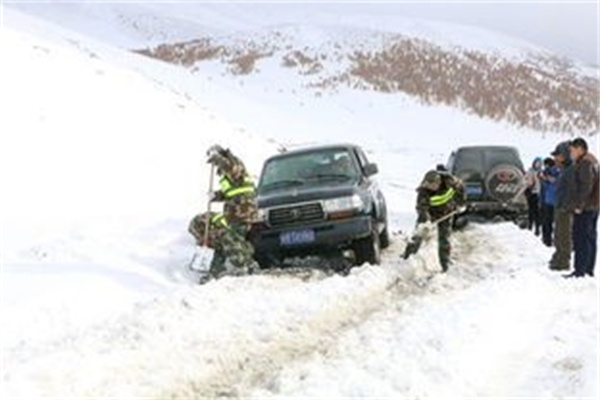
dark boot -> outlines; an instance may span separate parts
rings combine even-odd
[[[446,273],[448,270],[448,268],[450,264],[451,263],[446,261],[441,263],[442,273]]]
[[[550,270],[568,270],[570,266],[572,243],[571,227],[572,219],[570,212],[559,209],[554,212],[555,222],[554,243],[556,250],[550,262]]]
[[[579,278],[584,277],[584,274],[578,273],[576,272],[571,273],[566,275],[563,275],[563,278],[568,279],[575,278]]]
[[[555,271],[568,271],[570,268],[569,262],[557,262],[553,260],[549,263],[549,269]]]

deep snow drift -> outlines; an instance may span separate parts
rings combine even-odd
[[[545,269],[550,252],[534,237],[510,224],[474,225],[454,236],[455,261],[449,274],[439,276],[435,245],[430,243],[410,262],[399,261],[403,235],[397,235],[381,266],[356,268],[348,278],[318,272],[300,275],[228,278],[199,287],[184,267],[193,249],[186,222],[205,204],[207,172],[203,151],[217,141],[233,148],[257,175],[262,160],[280,147],[341,140],[361,143],[380,167],[379,181],[389,201],[393,231],[410,232],[413,223],[414,187],[425,170],[444,160],[457,145],[488,143],[517,144],[526,160],[547,152],[563,137],[532,132],[483,120],[449,108],[422,106],[403,96],[359,93],[348,89],[330,97],[318,98],[308,91],[270,93],[271,83],[258,75],[239,82],[210,70],[195,74],[136,55],[6,9],[0,51],[0,167],[2,367],[2,398],[54,396],[184,398],[217,395],[258,396],[467,396],[598,397],[598,280],[565,281]],[[275,72],[271,80],[295,88],[294,78]]]

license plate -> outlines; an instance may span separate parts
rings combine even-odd
[[[311,243],[315,241],[315,232],[312,230],[298,230],[292,231],[284,232],[280,234],[280,244],[284,246],[290,246],[306,244]]]
[[[467,186],[466,188],[466,192],[467,196],[477,196],[481,195],[483,191],[482,190],[481,186],[477,185],[472,185],[474,186]]]

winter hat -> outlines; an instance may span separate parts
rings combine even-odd
[[[569,141],[565,141],[558,144],[555,149],[551,154],[552,156],[561,155],[566,156],[564,157],[569,157],[570,154],[569,149],[570,142]]]
[[[421,188],[425,188],[429,189],[433,187],[438,187],[442,184],[442,180],[441,176],[439,172],[434,170],[429,170],[426,174],[424,178],[419,187]]]

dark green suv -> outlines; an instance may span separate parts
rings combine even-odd
[[[309,148],[276,155],[265,161],[258,186],[259,223],[254,224],[251,235],[255,248],[255,256],[262,268],[282,265],[285,258],[315,255],[351,254],[355,265],[366,263],[380,264],[380,249],[389,245],[386,202],[382,193],[373,177],[378,171],[376,164],[369,162],[363,150],[355,145],[342,144]]]
[[[527,219],[527,202],[524,194],[525,190],[524,168],[517,149],[509,146],[472,146],[459,148],[450,155],[447,167],[450,172],[462,180],[465,186],[467,198],[467,208],[466,215],[474,215],[492,219],[503,219],[515,221],[520,225]]]

